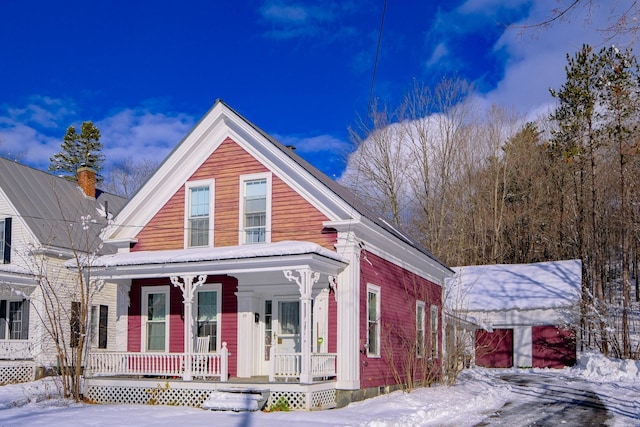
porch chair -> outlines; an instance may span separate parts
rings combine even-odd
[[[197,337],[196,349],[196,353],[207,353],[209,352],[210,342],[210,335],[209,335],[201,337]]]
[[[201,337],[197,337],[195,354],[194,367],[195,372],[202,373],[203,380],[206,378],[206,374],[208,370],[208,359],[206,355],[209,353],[210,343],[210,335]]]

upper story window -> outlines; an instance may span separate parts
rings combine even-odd
[[[5,218],[0,220],[0,263],[8,264],[11,260],[11,218]]]
[[[213,220],[212,216],[213,186],[213,180],[190,182],[186,184],[185,194],[185,247],[198,247],[211,246],[213,239]]]
[[[241,244],[261,243],[270,241],[270,234],[271,198],[271,174],[257,174],[255,175],[246,175],[241,177],[241,210],[240,214],[241,232]]]

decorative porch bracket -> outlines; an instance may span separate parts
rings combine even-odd
[[[179,276],[170,276],[171,283],[182,291],[184,307],[184,341],[185,363],[183,380],[188,381],[192,381],[192,366],[191,359],[193,352],[194,341],[195,333],[194,328],[193,307],[193,303],[196,290],[206,282],[207,275],[201,275],[197,276],[197,282],[195,275],[181,276],[182,284]]]
[[[312,309],[311,311],[312,289],[313,285],[318,282],[320,276],[320,272],[314,272],[309,269],[294,270],[283,270],[284,276],[290,281],[295,281],[299,287],[301,298],[301,364],[300,383],[310,384],[314,381],[311,371],[311,341],[312,337],[311,322]]]

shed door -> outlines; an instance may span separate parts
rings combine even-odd
[[[566,366],[573,366],[576,362],[576,344],[574,331],[567,329],[561,329],[552,325],[546,325],[542,326],[534,326],[532,329],[532,366],[536,368],[562,368]]]
[[[484,330],[476,330],[476,365],[489,368],[507,368],[513,366],[513,329],[494,329],[492,333]]]

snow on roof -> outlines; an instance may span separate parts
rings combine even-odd
[[[211,248],[196,248],[175,250],[147,251],[114,254],[101,256],[91,263],[95,267],[110,267],[131,265],[160,264],[238,259],[298,255],[314,253],[324,257],[344,262],[340,255],[312,242],[294,241],[284,241],[282,242]],[[69,264],[72,268],[74,265]]]
[[[572,306],[579,301],[581,290],[581,260],[566,260],[526,264],[506,264],[454,267],[455,275],[446,281],[447,292],[446,303],[448,308],[465,311],[479,311],[524,310],[567,307]]]
[[[9,273],[21,275],[27,275],[32,276],[32,273],[28,270],[24,268],[18,266],[14,264],[0,264],[0,274],[4,272],[5,273]]]

